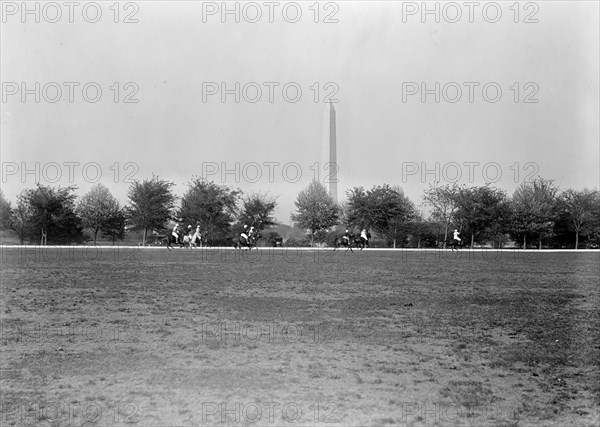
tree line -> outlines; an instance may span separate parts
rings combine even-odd
[[[489,185],[468,187],[455,185],[431,186],[424,191],[420,206],[429,210],[428,216],[396,186],[382,184],[369,189],[354,187],[346,191],[346,202],[338,205],[332,200],[323,184],[314,181],[298,193],[290,219],[298,227],[308,230],[306,238],[292,243],[302,245],[329,244],[347,229],[356,234],[364,227],[375,235],[374,242],[387,247],[444,247],[454,229],[458,229],[468,246],[484,245],[494,248],[504,247],[511,240],[519,247],[600,247],[600,194],[598,190],[561,190],[550,180],[539,177],[523,183],[510,196],[504,191]],[[202,232],[216,245],[241,232],[244,224],[253,225],[271,240],[282,237],[268,229],[276,224],[272,214],[277,206],[277,198],[261,193],[245,194],[241,191],[200,178],[193,178],[180,200],[173,192],[174,183],[155,177],[132,183],[128,191],[128,203],[122,206],[104,185],[98,183],[79,199],[74,193],[76,187],[58,188],[40,185],[20,192],[14,207],[0,191],[0,228],[15,230],[21,243],[32,242],[42,244],[69,244],[92,240],[95,244],[99,236],[115,241],[123,240],[128,232],[141,232],[144,244],[154,235],[166,232],[174,222],[201,227]]]

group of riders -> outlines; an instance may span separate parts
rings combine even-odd
[[[344,234],[341,239],[335,239],[335,248],[334,250],[341,246],[344,246],[348,249],[352,250],[352,246],[362,249],[369,246],[369,240],[371,236],[369,232],[364,228],[360,231],[360,236],[355,236],[346,229]]]
[[[188,225],[187,229],[185,232],[181,230],[179,223],[176,223],[173,228],[170,236],[168,236],[167,242],[167,246],[170,247],[171,243],[177,245],[183,246],[188,245],[191,247],[196,246],[202,246],[204,241],[203,236],[200,230],[200,225],[197,225],[194,232],[192,225]],[[253,225],[249,227],[245,223],[242,233],[240,234],[239,243],[233,244],[236,246],[242,246],[251,247],[259,237],[259,234]]]
[[[363,228],[360,233],[360,237],[356,237],[347,230],[345,232],[341,239],[336,239],[335,244],[336,249],[342,245],[348,249],[352,250],[352,246],[362,249],[369,246],[369,240],[371,236],[367,230]],[[461,247],[463,243],[461,238],[459,236],[460,233],[456,228],[453,233],[453,238],[450,242],[450,247],[454,250]]]
[[[188,225],[186,233],[181,232],[179,224],[176,222],[172,232],[172,239],[169,240],[169,246],[172,240],[174,244],[194,246],[201,246],[203,241],[203,237],[198,224],[194,232],[192,225]],[[335,247],[344,246],[351,250],[353,245],[361,249],[369,246],[370,233],[364,227],[360,233],[360,237],[356,237],[346,229],[342,239],[336,239]],[[253,225],[249,226],[244,223],[243,230],[240,234],[239,241],[239,246],[245,246],[250,248],[260,236]],[[453,248],[462,246],[462,240],[459,236],[460,233],[456,228],[453,233],[453,239],[450,243]],[[233,245],[238,247],[237,243]]]
[[[188,244],[191,246],[201,246],[203,241],[203,237],[200,229],[200,225],[197,226],[194,232],[192,225],[188,225],[186,232],[181,231],[178,223],[177,222],[173,228],[171,235],[173,243],[181,245]]]

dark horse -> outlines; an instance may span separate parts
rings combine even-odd
[[[346,236],[338,237],[336,238],[334,244],[335,245],[334,250],[335,252],[339,247],[343,246],[346,247],[346,251],[349,250],[353,252],[352,248],[353,244],[356,245],[356,239],[354,235],[350,235],[349,234],[348,239],[344,238]]]
[[[457,251],[463,247],[464,243],[463,241],[458,241],[454,239],[451,239],[445,242],[446,247],[448,247],[452,249],[452,251]]]
[[[173,249],[173,246],[177,245],[181,248],[184,247],[183,237],[181,232],[179,232],[178,235],[180,237],[176,238],[172,234],[168,234],[165,238],[165,241],[167,249],[169,250]]]
[[[237,241],[234,240],[233,245],[234,248],[239,249],[246,247],[250,250],[257,245],[257,241],[262,237],[259,233],[256,233],[249,237],[247,242],[242,236],[238,236]]]
[[[354,239],[354,243],[356,248],[362,250],[366,247],[368,248],[369,246],[368,239],[372,238],[371,237],[371,233],[367,232],[367,239],[366,239],[361,236],[356,236]]]

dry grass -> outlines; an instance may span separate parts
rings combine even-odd
[[[470,253],[421,256],[413,252],[303,253],[257,252],[235,257],[232,252],[131,250],[117,254],[105,249],[94,261],[77,254],[61,257],[21,256],[16,252],[2,253],[2,337],[1,348],[2,425],[92,425],[222,425],[306,425],[483,425],[506,426],[535,425],[598,425],[600,401],[600,324],[598,284],[599,254],[500,254],[493,257]]]

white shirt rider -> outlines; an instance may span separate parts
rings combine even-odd
[[[457,242],[461,242],[462,241],[460,237],[457,236],[460,234],[457,229],[455,229],[453,235],[454,240],[459,241]]]
[[[247,243],[248,241],[248,234],[246,234],[247,230],[247,225],[244,225],[244,231],[240,234],[242,238],[243,237],[246,241]]]
[[[173,229],[172,234],[175,238],[175,241],[178,242],[179,237],[178,230],[179,224],[175,224],[174,228]]]
[[[201,235],[200,228],[199,224],[196,228],[195,232],[192,239],[192,242],[201,241]]]
[[[366,229],[363,229],[361,232],[361,238],[362,238],[366,241],[368,240],[367,233]]]

